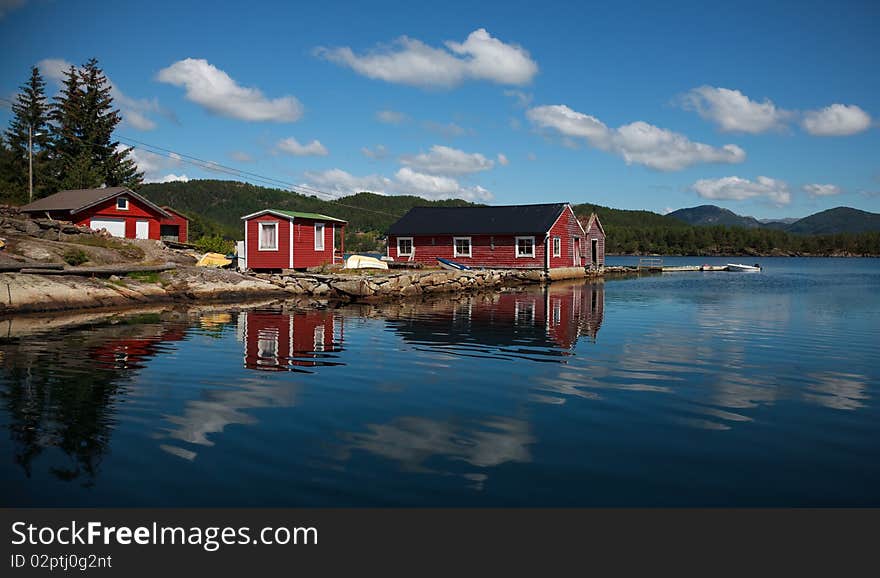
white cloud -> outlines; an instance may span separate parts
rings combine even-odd
[[[188,58],[179,61],[160,71],[157,77],[159,81],[186,88],[186,98],[202,106],[211,112],[222,116],[249,121],[294,122],[302,116],[303,108],[299,101],[293,96],[285,96],[273,99],[267,98],[259,89],[239,86],[227,73],[212,65],[205,59]]]
[[[181,182],[187,182],[190,180],[188,176],[184,174],[178,175],[171,173],[157,180],[152,182],[160,183]]]
[[[781,129],[787,119],[791,117],[792,113],[779,108],[769,99],[759,102],[752,100],[738,90],[708,86],[702,86],[692,90],[682,98],[682,104],[685,109],[694,110],[703,118],[715,123],[722,131],[750,133],[754,134]]]
[[[673,212],[675,209],[671,208],[673,207],[666,206],[661,211],[663,215],[667,215]]]
[[[803,128],[809,133],[816,136],[848,136],[867,130],[871,125],[872,120],[869,114],[856,105],[833,104],[820,110],[809,111],[805,113],[802,123]]]
[[[680,170],[699,163],[739,163],[745,159],[745,152],[739,147],[732,144],[716,147],[689,140],[686,136],[640,121],[635,122],[612,129],[596,118],[573,110],[565,105],[549,105],[529,109],[526,114],[530,121],[536,126],[555,130],[565,137],[581,138],[595,148],[619,155],[629,164],[639,164],[661,171],[671,171]]]
[[[254,160],[251,154],[241,151],[234,151],[229,154],[230,158],[235,161],[244,163],[248,163]]]
[[[144,173],[144,178],[145,182],[169,182],[166,179],[170,176],[177,176],[168,172],[174,170],[182,164],[182,159],[177,155],[173,153],[168,156],[161,155],[145,150],[137,148],[131,148],[130,155],[140,171]],[[118,145],[117,150],[124,150],[130,148],[123,145]]]
[[[480,186],[463,186],[454,178],[435,175],[430,175],[415,171],[408,167],[402,167],[392,179],[379,175],[356,176],[337,168],[319,172],[306,172],[305,176],[309,186],[342,195],[347,195],[365,191],[383,194],[412,194],[434,199],[449,198],[460,198],[468,200],[491,200],[492,193]]]
[[[123,122],[138,130],[147,131],[157,128],[156,122],[147,115],[154,114],[161,114],[173,118],[173,114],[161,107],[157,99],[138,99],[127,96],[108,76],[108,80],[115,105],[119,107]],[[72,64],[64,59],[54,58],[49,58],[38,61],[37,65],[44,77],[58,85],[62,84]]]
[[[482,201],[491,200],[493,196],[491,192],[480,186],[464,187],[456,180],[450,177],[426,174],[413,170],[409,167],[403,167],[396,173],[395,178],[401,191],[405,193],[416,194],[430,198],[459,198],[471,201]]]
[[[448,138],[459,137],[468,134],[472,134],[474,133],[473,129],[468,129],[451,122],[446,124],[439,123],[434,121],[425,121],[421,124],[424,129],[441,135]]]
[[[26,2],[26,0],[0,0],[0,18],[2,18],[7,14],[23,6]]]
[[[388,155],[388,151],[386,147],[382,144],[378,144],[371,148],[366,146],[361,148],[361,153],[366,157],[375,160],[380,160],[386,158]]]
[[[392,188],[391,179],[378,175],[355,176],[341,169],[335,168],[318,172],[306,171],[304,175],[311,185],[319,189],[343,195],[351,194],[366,191],[384,194]]]
[[[424,87],[454,87],[468,80],[482,80],[509,85],[523,85],[529,83],[537,73],[538,67],[526,50],[516,44],[507,44],[491,36],[486,30],[481,28],[472,32],[463,43],[447,41],[444,48],[431,47],[419,40],[403,36],[399,38],[390,46],[383,46],[362,55],[355,54],[350,47],[325,48],[320,46],[315,52],[320,57],[347,67],[364,76],[389,82]]]
[[[376,118],[381,122],[387,124],[399,125],[409,120],[409,116],[404,113],[388,109],[384,110],[376,111]]]
[[[489,170],[494,167],[494,161],[479,153],[469,153],[449,147],[440,145],[433,145],[429,152],[416,155],[404,155],[400,160],[402,164],[421,172],[436,175],[464,175]]]
[[[791,201],[790,187],[783,181],[759,175],[755,181],[733,176],[716,179],[704,179],[696,181],[691,187],[701,198],[713,200],[735,200],[740,201],[755,198],[764,198],[777,205],[788,205]]]
[[[833,196],[841,194],[843,191],[839,186],[831,184],[808,184],[803,187],[804,191],[808,193],[812,197],[816,197]]]
[[[498,153],[497,157],[498,163],[498,164],[502,166],[506,166],[509,164],[509,160],[506,155],[502,153]]]
[[[280,141],[276,145],[277,150],[295,156],[327,156],[330,152],[317,140],[313,140],[307,144],[300,144],[293,136]]]

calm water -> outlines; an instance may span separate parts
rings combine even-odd
[[[0,500],[3,505],[249,506],[486,505],[880,505],[880,260],[823,260],[764,258],[764,273],[681,273],[589,284],[573,283],[445,301],[315,309],[276,305],[245,310],[159,311],[104,317],[94,314],[2,321],[0,345]],[[681,259],[690,264],[727,260]]]

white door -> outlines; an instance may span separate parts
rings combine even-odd
[[[118,237],[125,237],[125,219],[109,219],[105,218],[101,219],[96,218],[91,220],[89,225],[92,230],[98,231],[104,229],[113,236]]]
[[[149,239],[149,222],[147,221],[138,220],[136,223],[136,239]]]

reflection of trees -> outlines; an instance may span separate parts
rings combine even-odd
[[[98,326],[68,334],[54,335],[50,334],[13,339],[0,346],[3,357],[1,399],[8,416],[10,433],[15,449],[15,460],[30,478],[35,460],[47,449],[56,448],[67,458],[63,463],[51,465],[49,471],[60,480],[70,481],[81,479],[86,486],[94,482],[103,458],[108,450],[115,419],[117,401],[126,381],[148,357],[155,355],[158,344],[169,337],[169,327],[157,324],[140,324],[136,322],[108,326]]]

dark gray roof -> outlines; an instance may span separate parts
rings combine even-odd
[[[414,207],[388,229],[388,235],[454,235],[544,233],[548,231],[566,208],[567,203],[473,207]]]
[[[166,217],[171,217],[166,211],[135,192],[125,187],[106,187],[108,188],[65,190],[35,201],[20,208],[22,212],[66,211],[73,214],[122,194],[132,197],[147,205]]]

